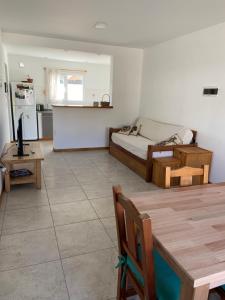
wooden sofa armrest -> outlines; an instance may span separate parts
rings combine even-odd
[[[110,126],[109,131],[109,141],[111,141],[111,139],[112,133],[117,132],[118,132],[123,128],[111,128]]]
[[[189,147],[197,147],[198,145],[197,143],[194,143],[190,144],[183,144],[163,146],[155,145],[149,145],[148,148],[148,152],[157,152],[168,151],[172,151],[175,149],[173,148]]]

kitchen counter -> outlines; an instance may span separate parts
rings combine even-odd
[[[76,105],[52,105],[53,109],[53,144],[54,150],[67,150],[89,148],[103,148],[108,146],[108,128],[116,126],[114,122],[112,122],[113,118],[113,113],[115,116],[115,111],[109,107],[106,108],[104,107],[82,106]]]
[[[85,108],[100,109],[111,109],[114,107],[112,106],[111,105],[107,107],[99,106],[83,105],[67,104],[52,104],[52,107],[61,107],[76,108]]]

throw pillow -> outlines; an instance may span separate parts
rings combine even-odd
[[[118,133],[126,135],[129,135],[132,128],[131,126],[125,126],[121,128],[121,129]]]
[[[183,144],[182,140],[181,139],[178,134],[175,134],[173,135],[168,139],[160,142],[155,145],[159,146],[163,146],[174,145]]]
[[[141,127],[141,125],[137,126],[135,124],[131,129],[130,133],[128,134],[136,136],[139,134]]]

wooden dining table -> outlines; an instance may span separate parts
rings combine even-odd
[[[130,195],[129,198],[141,213],[148,213],[152,220],[154,246],[169,264],[171,268],[175,271],[181,280],[181,300],[204,300],[208,299],[209,290],[225,284],[225,183],[221,184],[211,184],[166,190],[160,190],[148,192],[142,192]]]

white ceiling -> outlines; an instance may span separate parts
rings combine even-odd
[[[0,26],[4,30],[10,32],[25,33],[43,36],[102,43],[116,45],[138,47],[143,47],[148,46],[225,21],[225,0],[78,0],[32,0],[0,0]],[[105,21],[108,25],[107,30],[97,30],[92,26],[99,21]]]
[[[12,43],[6,43],[7,53],[10,54],[30,56],[35,57],[39,57],[58,60],[69,61],[74,61],[78,62],[87,63],[101,64],[110,65],[111,61],[111,56],[107,55],[93,53],[78,51],[67,50],[52,48],[40,47],[36,47],[24,45],[20,45]]]

